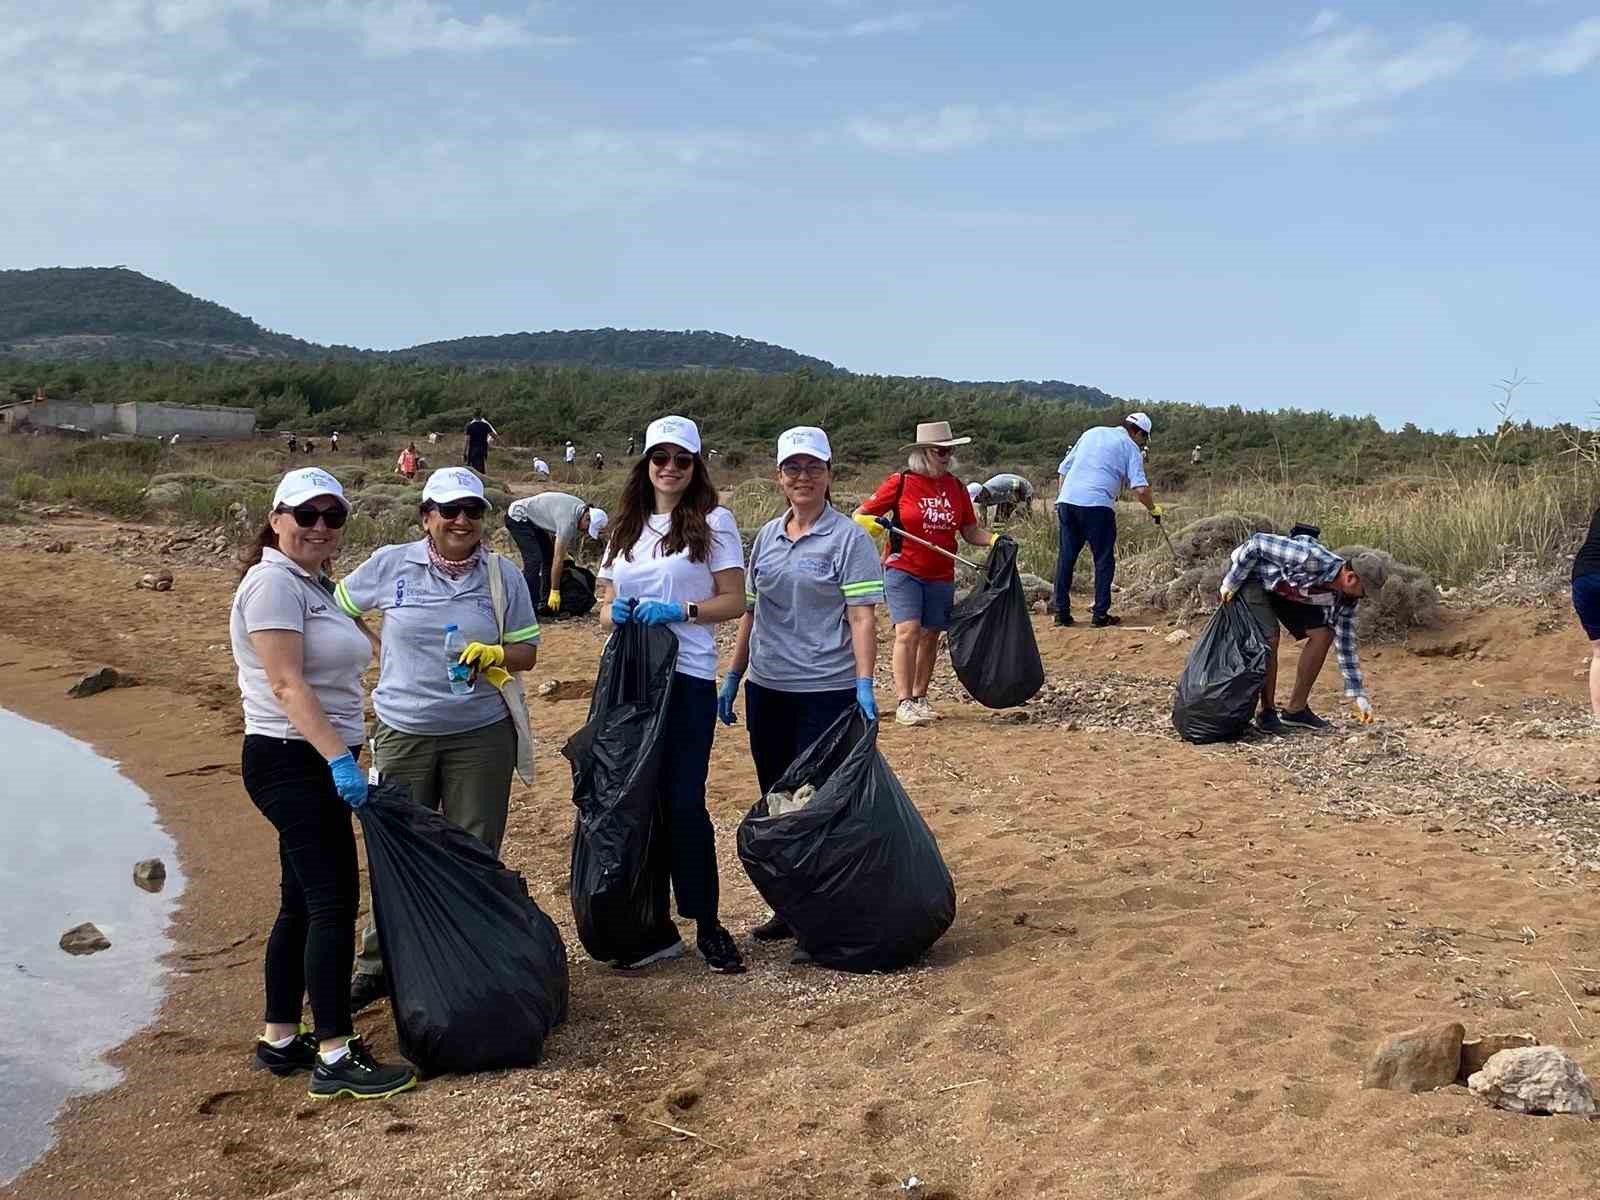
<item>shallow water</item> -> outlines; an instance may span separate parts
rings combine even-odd
[[[165,970],[158,960],[171,946],[164,930],[183,884],[172,840],[158,825],[148,797],[91,748],[51,728],[0,710],[0,1023],[0,1185],[6,1183],[49,1147],[52,1121],[70,1095],[115,1084],[120,1074],[100,1057],[151,1019],[159,1002]],[[94,922],[111,942],[111,948],[85,957],[66,954],[57,943],[62,932],[85,921]],[[143,891],[132,881],[135,862],[161,857],[169,875],[160,893]]]

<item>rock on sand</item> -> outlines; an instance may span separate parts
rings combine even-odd
[[[1595,1115],[1596,1107],[1591,1084],[1580,1066],[1560,1048],[1548,1046],[1504,1050],[1492,1055],[1482,1070],[1469,1077],[1468,1086],[1473,1093],[1496,1107],[1518,1112],[1538,1114],[1570,1113],[1580,1115]]]
[[[1414,1028],[1394,1034],[1378,1047],[1363,1073],[1362,1087],[1418,1092],[1431,1090],[1455,1083],[1458,1072],[1465,1029],[1460,1023],[1452,1022]]]

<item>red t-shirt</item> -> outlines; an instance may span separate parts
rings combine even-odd
[[[891,475],[860,508],[870,515],[886,515],[894,504],[896,492],[901,492],[898,512],[900,527],[955,554],[957,548],[957,532],[978,522],[965,486],[950,473],[934,478],[908,471]],[[908,539],[902,539],[900,553],[886,555],[885,566],[895,568],[929,582],[953,581],[955,565],[952,560]]]

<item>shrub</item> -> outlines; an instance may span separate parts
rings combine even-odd
[[[22,471],[15,476],[11,485],[11,493],[16,501],[31,501],[40,499],[47,494],[48,484],[44,476],[32,471]]]
[[[54,488],[56,496],[71,500],[84,507],[106,512],[119,517],[130,518],[142,515],[146,511],[145,482],[141,476],[106,469],[69,471],[59,477]]]

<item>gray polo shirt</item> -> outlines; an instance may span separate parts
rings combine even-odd
[[[816,692],[853,688],[857,677],[846,607],[879,603],[885,595],[881,559],[869,535],[861,527],[829,506],[811,530],[794,541],[785,532],[788,512],[762,526],[752,545],[746,579],[747,610],[753,612],[748,678],[761,686],[788,692]]]
[[[364,739],[363,691],[360,677],[371,661],[371,647],[365,635],[336,605],[332,596],[306,571],[276,549],[265,548],[260,562],[247,572],[235,592],[230,617],[230,636],[244,711],[246,733],[281,739],[305,740],[273,694],[272,687],[249,634],[272,630],[295,632],[302,636],[302,677],[311,688],[328,719],[348,746],[360,746]]]
[[[431,566],[425,539],[381,548],[336,586],[335,600],[352,617],[375,611],[382,612],[380,679],[372,697],[377,715],[386,725],[405,733],[436,736],[466,732],[492,725],[509,715],[499,692],[480,675],[471,692],[459,696],[450,690],[443,627],[455,623],[466,641],[493,644],[537,643],[541,632],[522,572],[503,557],[498,558],[506,597],[505,631],[503,639],[497,627],[484,554],[465,577],[455,581]]]
[[[509,518],[532,523],[537,527],[553,534],[557,540],[570,547],[576,544],[578,532],[578,522],[589,505],[584,500],[562,492],[545,492],[516,500],[508,506],[507,514]]]
[[[1025,502],[1032,498],[1033,490],[1031,483],[1023,477],[1012,473],[1001,473],[989,479],[983,486],[993,503],[1014,503]]]

